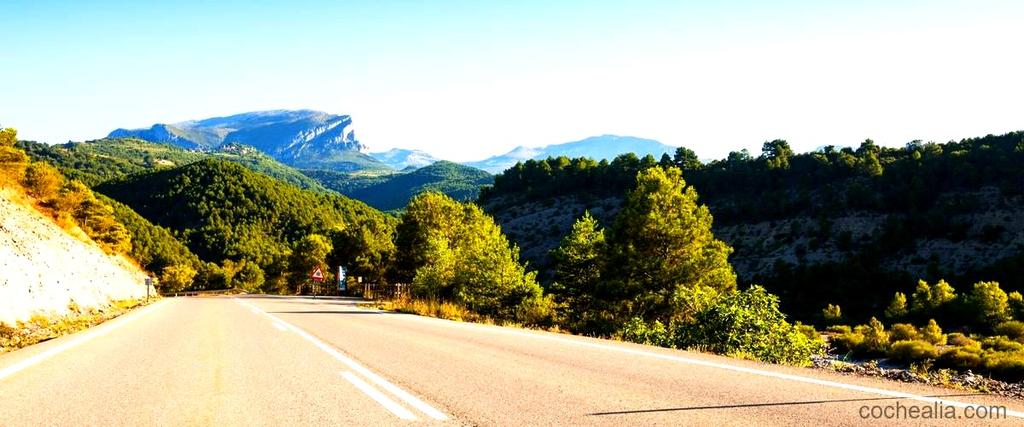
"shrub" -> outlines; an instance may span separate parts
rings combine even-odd
[[[914,340],[918,339],[918,334],[917,330],[913,325],[904,323],[892,324],[890,331],[890,341],[893,342],[899,341]]]
[[[794,326],[796,330],[807,337],[812,340],[821,340],[821,334],[811,325],[802,324],[801,322],[795,322]]]
[[[933,359],[937,357],[937,351],[933,344],[926,341],[918,340],[902,340],[892,344],[888,352],[890,359],[904,363],[917,362],[928,359]]]
[[[634,317],[625,323],[619,332],[619,336],[622,340],[636,343],[661,346],[669,346],[671,342],[667,329],[661,322],[655,321],[652,325],[648,325],[642,318]]]
[[[515,308],[514,317],[517,321],[529,326],[552,326],[555,322],[555,310],[556,304],[552,295],[544,295],[540,297],[528,299],[523,301]]]
[[[862,346],[864,341],[864,335],[853,331],[849,332],[843,333],[832,338],[830,342],[837,353],[848,353],[853,352]]]
[[[934,319],[930,319],[927,325],[920,330],[920,334],[923,340],[935,345],[944,345],[947,341],[946,335],[942,333],[942,330]]]
[[[24,174],[28,159],[27,155],[21,150],[13,147],[17,140],[16,135],[16,131],[12,128],[0,129],[0,176],[6,177],[7,179],[0,180],[0,182],[20,182]]]
[[[833,325],[826,328],[827,333],[828,332],[840,334],[844,334],[852,332],[851,327],[847,325]]]
[[[26,192],[40,201],[45,202],[57,197],[58,193],[63,185],[63,177],[57,169],[44,162],[32,162],[26,169],[24,175],[23,182]]]
[[[840,305],[828,304],[827,307],[822,310],[822,314],[825,320],[829,322],[837,322],[841,320],[842,316]]]
[[[866,356],[885,354],[889,347],[889,333],[885,331],[884,326],[880,321],[872,316],[867,329],[864,333],[864,340],[862,345],[859,349],[860,353]]]
[[[672,333],[674,344],[681,348],[700,346],[719,354],[745,354],[762,361],[800,365],[810,364],[810,356],[823,353],[825,346],[822,340],[809,338],[787,322],[778,307],[778,298],[757,285],[742,291],[730,293],[722,297],[717,303],[706,310],[696,314],[695,321],[674,325]]]
[[[977,341],[961,333],[952,333],[948,335],[947,343],[951,345],[967,347],[976,347],[980,349],[980,343]]]
[[[974,370],[978,369],[981,364],[981,360],[980,349],[961,347],[956,347],[947,350],[942,353],[937,360],[936,364],[941,367],[962,370],[970,369]]]
[[[1015,382],[1024,380],[1024,353],[1016,352],[992,352],[984,354],[982,361],[985,369],[995,378],[1007,381]]]
[[[1018,341],[1024,338],[1024,322],[1014,320],[1001,323],[995,327],[995,331],[997,334],[1006,336],[1011,339],[1018,340]]]
[[[982,342],[982,348],[996,350],[994,351],[1009,352],[1013,352],[1024,351],[1024,344],[1011,340],[1004,336],[994,336],[984,339]]]

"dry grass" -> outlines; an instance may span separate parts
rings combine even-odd
[[[27,321],[21,321],[12,326],[0,322],[0,353],[3,353],[83,330],[119,316],[138,306],[145,304],[145,300],[121,300],[112,302],[109,306],[98,309],[84,310],[74,303],[69,304],[69,314],[57,316],[49,316],[42,314],[35,314]]]
[[[430,299],[419,299],[404,297],[399,299],[378,301],[373,304],[376,308],[384,310],[406,313],[439,318],[451,320],[477,322],[484,320],[483,317],[470,311],[465,307],[449,302]]]

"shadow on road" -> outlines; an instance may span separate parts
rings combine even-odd
[[[615,411],[591,413],[586,416],[620,415],[650,413],[723,409],[751,408],[781,406],[822,404],[873,401],[898,400],[906,400],[906,398],[900,397],[879,397],[876,398],[842,399],[807,401],[777,402],[719,405],[699,406],[671,408],[647,409]],[[978,396],[978,394],[950,394],[946,395],[924,396],[937,398],[950,397]]]

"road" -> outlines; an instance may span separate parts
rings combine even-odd
[[[167,299],[83,332],[0,356],[0,425],[386,425],[419,424],[490,425],[828,425],[893,424],[893,420],[860,417],[873,409],[904,407],[900,424],[1000,424],[992,419],[907,419],[910,407],[952,408],[962,418],[966,411],[951,404],[1008,406],[1007,425],[1024,425],[1024,402],[960,391],[738,360],[710,355],[552,333],[465,323],[360,309],[353,300],[246,296]]]

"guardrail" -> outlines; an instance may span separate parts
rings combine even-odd
[[[221,290],[205,290],[183,291],[176,292],[163,295],[165,297],[176,297],[199,296],[224,295],[244,294],[244,291],[237,289],[223,289]]]

